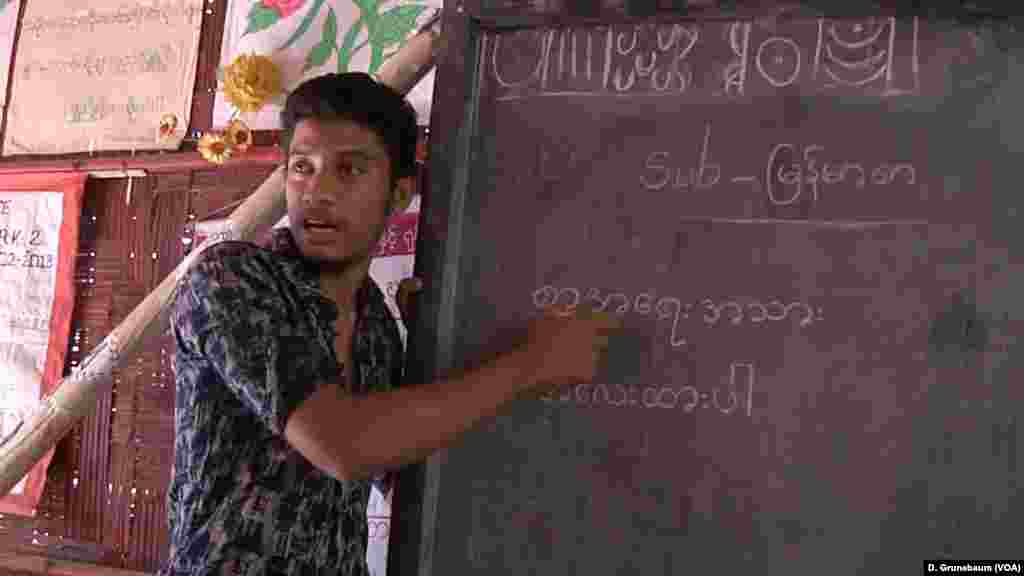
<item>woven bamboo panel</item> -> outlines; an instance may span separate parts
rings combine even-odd
[[[114,567],[153,573],[166,558],[168,547],[165,496],[173,459],[174,382],[171,368],[172,342],[167,334],[150,341],[139,351],[123,361],[111,386],[99,391],[96,409],[60,444],[49,471],[46,489],[36,518],[0,517],[0,553],[63,554]],[[127,180],[90,180],[86,186],[76,277],[77,294],[68,353],[69,370],[108,334],[187,254],[191,224],[250,194],[272,171],[272,167],[236,167],[228,169],[156,174],[134,181],[129,196]]]

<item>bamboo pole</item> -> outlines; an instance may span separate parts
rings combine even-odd
[[[99,385],[108,385],[113,372],[122,359],[133,353],[150,337],[160,333],[165,325],[175,286],[197,255],[209,244],[225,239],[252,240],[263,234],[286,214],[283,168],[279,167],[229,217],[226,232],[206,240],[151,292],[90,354],[71,376],[62,380],[52,395],[43,399],[33,412],[24,419],[16,430],[0,443],[0,494],[7,494],[31,469],[79,420],[94,409]],[[377,80],[406,94],[432,67],[443,45],[438,26],[440,13],[434,15],[402,49],[383,64],[377,74]]]
[[[5,554],[0,557],[0,569],[6,574],[12,573],[21,574],[34,574],[56,576],[151,576],[150,574],[143,572],[113,568],[109,566],[48,558],[44,556],[25,554]]]

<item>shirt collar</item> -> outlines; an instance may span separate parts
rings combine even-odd
[[[292,277],[307,285],[318,298],[322,313],[333,322],[338,318],[338,308],[336,302],[320,293],[320,267],[318,263],[304,257],[288,227],[282,227],[272,230],[269,245],[270,250],[279,256],[282,263]],[[371,318],[375,320],[383,320],[390,314],[384,302],[384,297],[376,283],[367,275],[356,295],[356,303],[357,319]]]

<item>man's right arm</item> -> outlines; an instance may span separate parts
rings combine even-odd
[[[345,394],[339,386],[325,386],[303,403],[289,418],[285,432],[288,442],[318,468],[338,479],[363,478],[424,459],[436,450],[448,446],[459,436],[482,420],[496,413],[499,407],[537,384],[537,376],[525,351],[515,351],[498,357],[477,368],[443,381],[358,397]]]
[[[447,380],[363,397],[346,396],[334,387],[316,392],[293,413],[287,423],[286,436],[289,442],[317,467],[339,479],[360,478],[422,460],[435,450],[448,446],[462,433],[496,412],[500,406],[519,395],[540,388],[589,382],[595,377],[599,360],[607,346],[609,334],[619,328],[619,322],[602,313],[584,314],[580,317],[549,309],[544,316],[533,320],[525,345],[485,363],[480,367]]]
[[[236,243],[211,247],[197,259],[194,270],[182,281],[172,317],[180,353],[196,354],[209,361],[235,396],[274,434],[282,436],[313,465],[338,479],[363,478],[423,459],[433,451],[449,445],[458,435],[497,411],[500,406],[531,388],[587,382],[594,377],[598,359],[616,322],[596,317],[575,318],[549,312],[532,322],[526,344],[462,374],[443,381],[358,397],[348,396],[337,383],[320,381],[330,357],[309,344],[309,337],[275,307],[274,283],[246,257],[244,244]]]

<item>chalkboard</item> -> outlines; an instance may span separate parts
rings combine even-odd
[[[911,2],[886,8],[849,1],[841,14],[807,4],[773,11],[629,9],[632,4],[604,3],[584,14],[562,3],[466,2],[445,7],[453,54],[439,70],[432,138],[432,196],[423,208],[417,273],[429,279],[411,341],[408,378],[424,382],[500,350],[520,334],[526,319],[551,302],[591,302],[622,317],[625,324],[595,382],[544,398],[518,401],[421,467],[405,473],[396,501],[392,574],[474,574],[906,574],[920,572],[923,560],[1019,557],[1024,511],[1020,415],[1024,413],[1024,262],[1022,162],[1024,143],[1024,47],[1015,17],[953,9],[916,12]]]

